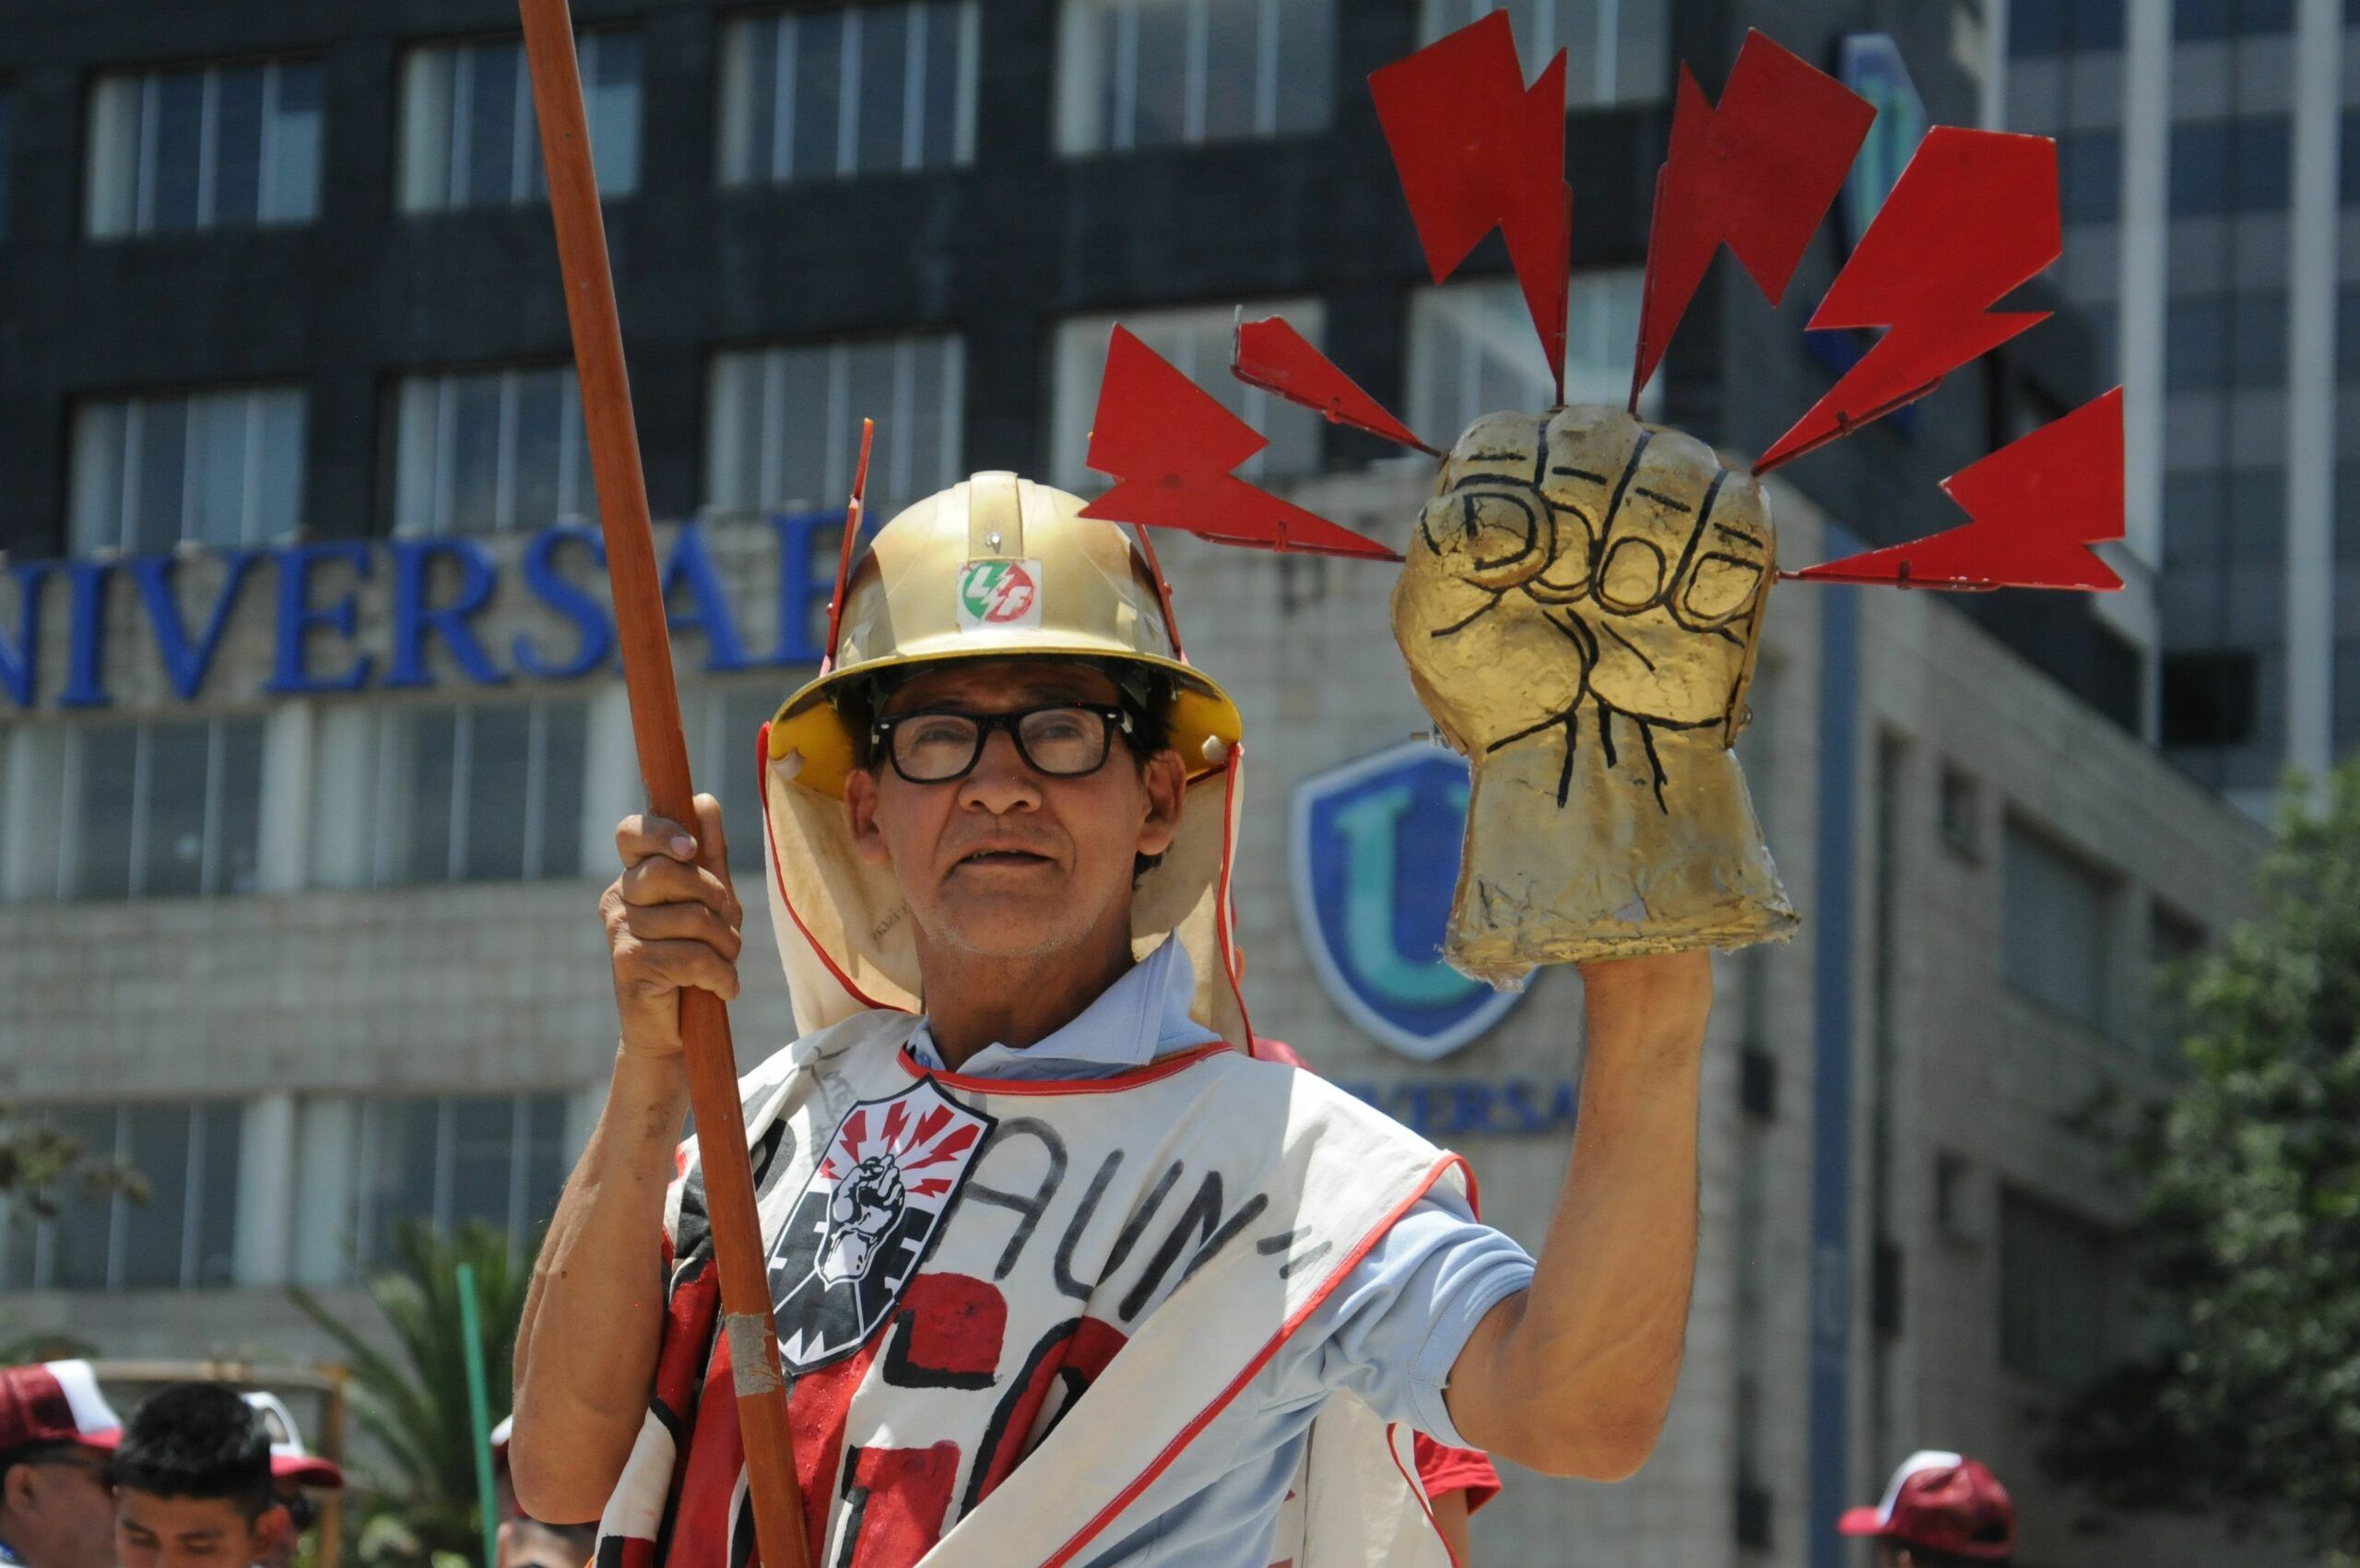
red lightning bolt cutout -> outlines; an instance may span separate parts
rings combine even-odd
[[[1233,470],[1266,447],[1268,442],[1119,324],[1112,336],[1087,457],[1091,468],[1117,479],[1116,485],[1084,509],[1083,516],[1181,529],[1218,542],[1293,551],[1398,560],[1401,557],[1373,540],[1333,524],[1235,477]]]
[[[1566,56],[1562,50],[1528,90],[1505,10],[1498,10],[1369,77],[1371,90],[1434,282],[1444,282],[1495,227],[1503,234],[1562,401],[1570,277],[1572,192],[1564,178]]]
[[[1658,176],[1630,406],[1635,412],[1640,391],[1657,369],[1717,248],[1725,242],[1770,303],[1778,304],[1815,231],[1836,195],[1876,113],[1872,106],[1761,33],[1750,30],[1716,109],[1683,65],[1668,158]]]
[[[1445,455],[1419,439],[1281,317],[1238,324],[1233,343],[1232,372],[1239,380],[1322,414],[1328,419],[1439,457]]]
[[[1942,488],[1974,520],[1914,542],[1840,560],[1795,573],[1804,579],[1957,588],[2029,587],[2106,591],[2122,588],[2122,582],[2089,546],[2123,537],[2125,530],[2124,445],[2121,388],[2118,388],[2000,449],[1944,481]]]
[[[1988,307],[2052,263],[2062,251],[2055,144],[2045,137],[1938,126],[1929,133],[1809,324],[1811,330],[1879,326],[1891,328],[1823,398],[1763,455],[1754,471],[1761,474],[1929,393],[1948,372],[2046,319],[2047,312],[1992,312]]]

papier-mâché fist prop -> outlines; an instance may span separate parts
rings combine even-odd
[[[1776,555],[1770,521],[1756,480],[1724,468],[1709,448],[1680,432],[1647,427],[1620,410],[1586,405],[1540,415],[1490,415],[1458,440],[1413,534],[1392,600],[1394,629],[1420,699],[1447,741],[1470,759],[1473,778],[1464,855],[1444,954],[1463,972],[1501,984],[1517,981],[1533,964],[1740,945],[1791,931],[1796,918],[1776,877],[1733,753]]]
[[[1776,563],[1774,527],[1757,477],[1932,391],[1945,374],[2044,319],[1989,308],[2054,260],[2061,248],[2054,144],[2047,139],[1938,126],[1926,136],[1811,320],[1812,329],[1887,329],[1748,473],[1727,469],[1704,442],[1635,419],[1640,395],[1717,250],[1726,242],[1774,303],[1799,266],[1874,116],[1866,102],[1758,33],[1749,36],[1717,106],[1683,69],[1667,161],[1659,175],[1629,407],[1561,406],[1570,251],[1560,56],[1530,88],[1500,11],[1372,76],[1372,92],[1436,284],[1498,229],[1557,382],[1557,407],[1481,419],[1446,455],[1427,445],[1280,319],[1240,324],[1232,370],[1239,378],[1345,424],[1441,458],[1438,485],[1399,553],[1233,477],[1267,441],[1118,326],[1111,346],[1088,461],[1117,481],[1088,514],[1256,547],[1402,560],[1391,617],[1416,691],[1445,739],[1469,758],[1474,776],[1461,873],[1443,956],[1471,975],[1511,984],[1538,964],[1744,944],[1786,934],[1794,924],[1733,755]],[[2089,546],[2123,535],[2121,407],[2118,388],[1944,481],[1971,520],[1946,532],[1790,574],[1802,578],[1945,588],[2121,586]]]

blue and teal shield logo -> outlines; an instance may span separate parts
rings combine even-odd
[[[1311,778],[1296,787],[1292,807],[1293,885],[1300,922],[1315,969],[1330,997],[1356,1024],[1387,1045],[1420,1061],[1440,1058],[1481,1035],[1515,1006],[1520,993],[1501,993],[1446,966],[1439,957],[1457,874],[1469,792],[1469,770],[1464,758],[1423,742],[1409,742]]]

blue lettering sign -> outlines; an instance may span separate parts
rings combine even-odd
[[[593,595],[560,575],[552,559],[560,545],[578,542],[602,572],[607,562],[603,540],[596,531],[582,525],[559,525],[541,530],[531,539],[520,563],[528,592],[574,624],[578,637],[574,657],[559,664],[543,659],[526,634],[518,633],[511,647],[517,668],[525,675],[541,679],[572,679],[587,674],[607,663],[615,643],[614,623],[607,607]]]
[[[57,700],[62,707],[98,707],[110,705],[112,700],[105,688],[102,653],[106,582],[114,568],[112,561],[75,560],[65,563],[70,588],[68,682]]]
[[[394,567],[393,647],[384,684],[393,689],[431,685],[424,652],[429,636],[440,637],[463,672],[478,685],[502,684],[508,677],[493,665],[466,622],[487,605],[497,584],[498,566],[489,548],[478,538],[395,539],[391,545]],[[448,606],[429,605],[432,561],[439,557],[457,562],[462,577],[456,598]]]
[[[819,581],[812,570],[817,536],[822,529],[841,527],[846,520],[844,513],[820,512],[773,515],[772,521],[777,542],[779,634],[770,662],[783,666],[820,664],[833,652],[820,645],[825,631],[816,630],[817,610],[823,608],[833,590],[832,573],[827,581]]]
[[[293,546],[279,553],[274,673],[266,690],[273,695],[300,695],[359,690],[366,684],[373,660],[360,654],[340,677],[314,677],[309,672],[309,636],[314,629],[326,628],[349,640],[357,628],[357,598],[351,591],[324,609],[311,604],[311,578],[313,566],[321,560],[340,560],[349,563],[357,579],[370,576],[374,558],[362,541],[343,540]]]
[[[707,655],[703,669],[713,673],[750,668],[726,593],[697,524],[682,524],[661,577],[661,588],[667,608],[667,625],[673,633],[701,630],[707,640]],[[691,607],[686,613],[669,608],[676,590],[685,587]]]
[[[1570,1134],[1576,1122],[1578,1087],[1571,1080],[1448,1079],[1384,1082],[1362,1080],[1339,1082],[1339,1086],[1424,1138],[1445,1139],[1479,1136],[1524,1137]]]
[[[9,564],[6,574],[18,584],[18,634],[13,645],[4,631],[0,629],[0,682],[18,708],[30,709],[37,697],[40,600],[41,586],[57,563],[47,560]]]
[[[148,614],[159,658],[175,692],[185,701],[197,697],[227,628],[230,610],[248,574],[262,552],[252,550],[223,551],[224,577],[200,636],[192,646],[176,590],[180,557],[170,555],[140,556],[123,563],[136,584]]]

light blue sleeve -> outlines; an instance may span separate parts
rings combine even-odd
[[[1411,1208],[1352,1268],[1305,1322],[1273,1365],[1272,1406],[1281,1408],[1315,1402],[1337,1388],[1351,1388],[1386,1421],[1404,1421],[1447,1446],[1469,1447],[1451,1421],[1444,1396],[1452,1367],[1478,1323],[1496,1303],[1530,1284],[1534,1261],[1514,1239],[1476,1220],[1459,1195],[1439,1186]]]

